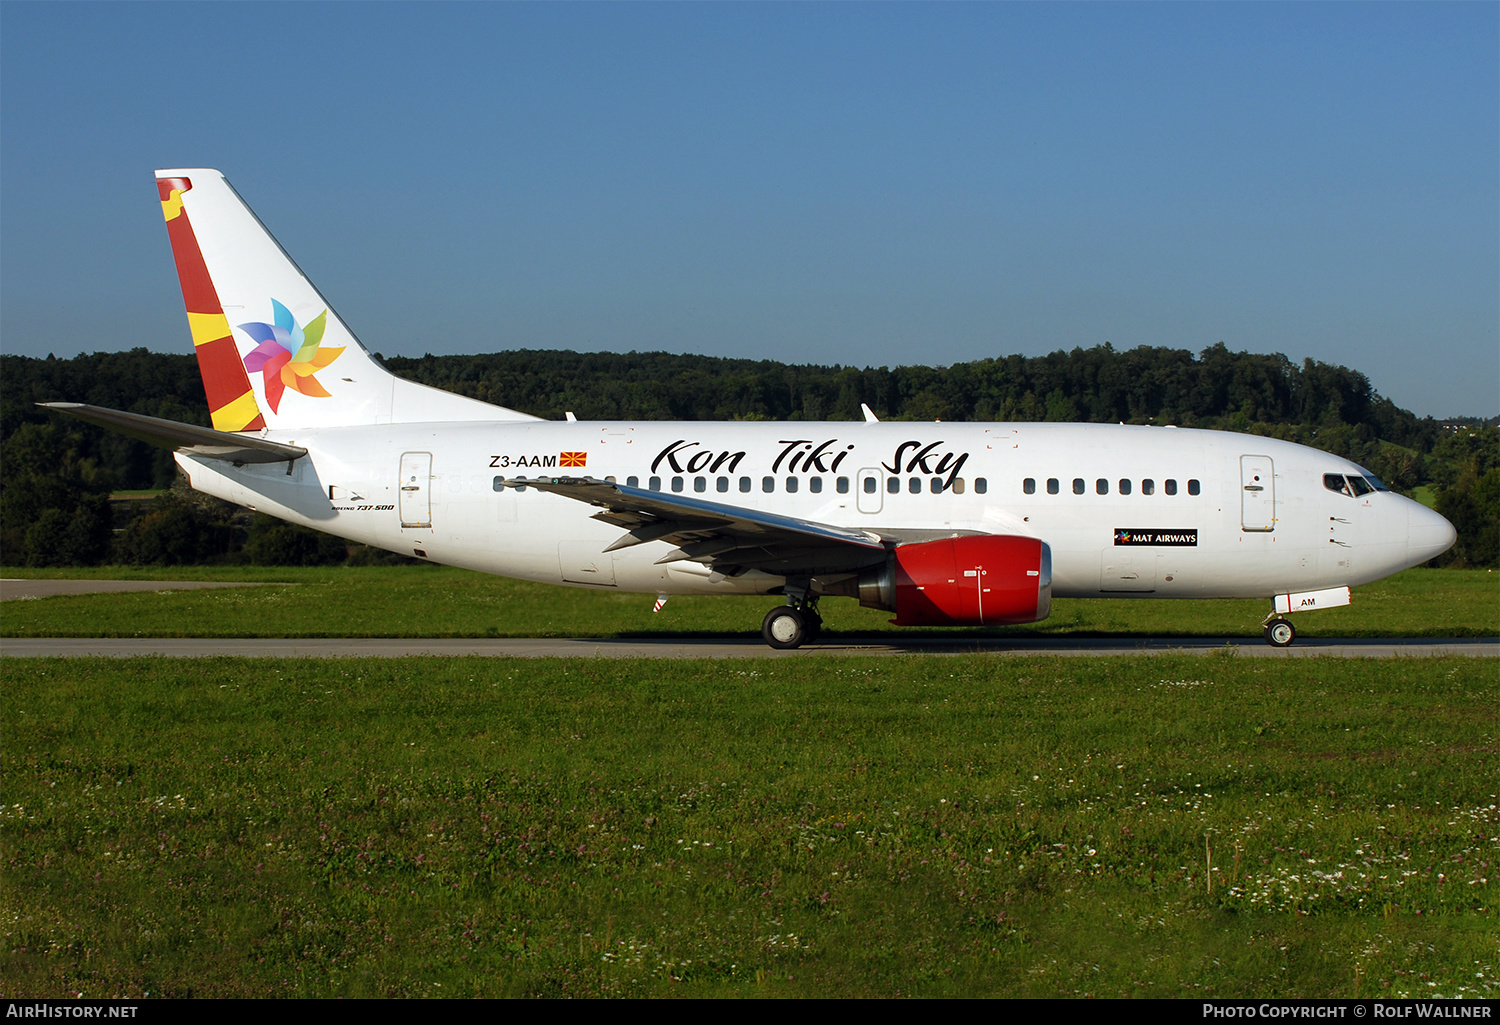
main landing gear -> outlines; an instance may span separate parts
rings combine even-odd
[[[816,642],[821,632],[822,621],[816,610],[816,599],[804,599],[771,609],[763,620],[762,635],[767,644],[776,649],[795,649],[804,644]]]

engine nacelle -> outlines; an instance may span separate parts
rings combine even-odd
[[[867,569],[859,576],[859,603],[896,612],[895,625],[993,625],[1036,622],[1050,615],[1052,573],[1050,547],[1039,539],[1004,535],[976,535],[902,545],[894,549],[884,566]]]

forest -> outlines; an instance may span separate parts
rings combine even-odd
[[[525,350],[476,355],[393,357],[381,361],[399,376],[550,419],[572,413],[582,420],[859,420],[865,402],[884,420],[1115,422],[1223,429],[1282,438],[1345,456],[1374,472],[1399,492],[1427,499],[1457,526],[1460,540],[1439,564],[1489,568],[1500,562],[1500,429],[1496,420],[1419,418],[1375,392],[1363,374],[1343,366],[1232,351],[1221,343],[1201,351],[1145,347],[1119,351],[1108,345],[1031,357],[1017,355],[939,367],[865,368],[638,352],[623,354]],[[76,401],[207,426],[208,416],[195,356],[134,350],[64,359],[0,355],[0,561],[9,566],[218,563],[318,564],[391,558],[186,491],[168,452],[37,408],[39,402]]]

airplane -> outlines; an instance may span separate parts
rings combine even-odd
[[[211,415],[212,429],[75,403],[43,405],[171,450],[192,488],[261,513],[409,556],[498,575],[586,589],[653,594],[783,595],[762,622],[762,636],[773,648],[792,649],[820,638],[822,598],[845,597],[894,614],[895,625],[1000,625],[1043,621],[1054,598],[1264,598],[1273,603],[1262,625],[1270,645],[1293,643],[1291,614],[1349,604],[1350,588],[1428,561],[1454,544],[1456,531],[1443,516],[1391,491],[1369,471],[1338,456],[1283,441],[1219,431],[1105,424],[880,422],[866,405],[864,422],[766,423],[551,421],[397,378],[375,360],[217,169],[158,170],[157,185]]]

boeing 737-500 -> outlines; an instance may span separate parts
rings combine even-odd
[[[1274,646],[1293,642],[1291,614],[1349,603],[1350,588],[1428,561],[1455,542],[1453,526],[1344,458],[1287,442],[1218,431],[1100,424],[879,422],[867,409],[865,423],[554,422],[397,378],[375,361],[218,170],[158,170],[157,184],[211,415],[212,429],[79,404],[53,403],[49,407],[172,450],[193,488],[254,510],[379,548],[492,574],[581,588],[656,594],[784,595],[762,622],[762,635],[772,647],[795,648],[819,637],[818,600],[841,595],[893,613],[896,625],[992,625],[1045,620],[1053,598],[1264,598],[1271,602],[1264,633]]]

